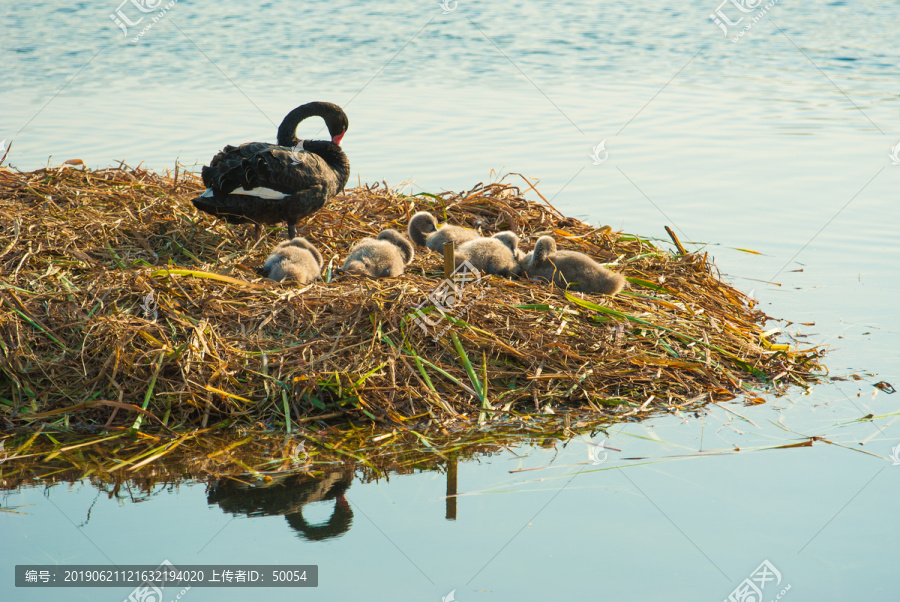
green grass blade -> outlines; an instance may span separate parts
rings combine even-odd
[[[290,415],[290,411],[288,402],[288,398],[285,390],[282,390],[283,411],[284,411],[286,431],[289,435],[292,431],[292,424]]]
[[[486,400],[485,399],[482,387],[480,382],[465,351],[462,346],[460,340],[455,332],[451,332],[451,336],[453,343],[458,355],[475,390],[477,396],[483,405]]]
[[[437,393],[437,392],[418,355],[413,349],[407,340],[406,347],[411,355],[419,372],[430,391]]]
[[[165,353],[159,353],[155,362],[152,376],[141,408],[146,411],[153,393],[158,376],[161,369],[161,363]],[[140,429],[144,415],[139,413],[132,426],[131,429],[135,431]]]
[[[354,383],[351,385],[350,390],[353,391],[362,384],[374,373],[380,370],[387,365],[387,362],[384,362],[379,365],[366,373]]]
[[[630,283],[635,284],[642,287],[647,288],[661,292],[672,294],[674,294],[674,291],[662,286],[643,279],[638,278],[634,277],[626,277],[626,280]]]
[[[604,307],[584,299],[579,299],[566,291],[564,296],[570,301],[585,308],[624,319],[649,327],[669,332],[678,337],[695,343],[716,351],[730,358],[744,369],[754,375],[766,379],[766,374],[752,366],[734,354],[728,351],[672,329],[648,321],[623,312]]]

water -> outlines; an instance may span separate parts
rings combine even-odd
[[[343,143],[352,165],[351,183],[383,181],[415,191],[459,190],[512,171],[540,181],[539,188],[564,214],[663,239],[666,224],[712,253],[723,273],[761,300],[763,309],[805,343],[831,345],[827,363],[835,375],[863,378],[829,383],[754,407],[728,406],[754,423],[713,406],[700,418],[662,417],[609,430],[609,459],[600,466],[584,465],[589,446],[581,440],[550,448],[526,446],[459,466],[458,520],[445,520],[444,475],[431,470],[348,487],[352,524],[341,536],[318,541],[304,538],[283,515],[235,516],[208,500],[206,484],[190,482],[136,496],[110,496],[91,484],[22,489],[3,495],[3,507],[25,505],[22,515],[0,515],[3,536],[2,599],[39,600],[61,592],[70,599],[124,599],[130,590],[24,590],[11,587],[14,563],[312,563],[320,565],[320,587],[305,591],[191,589],[182,600],[245,599],[246,590],[270,599],[439,599],[455,589],[456,600],[528,600],[593,595],[613,599],[723,600],[766,558],[780,571],[786,599],[896,600],[900,584],[893,566],[900,470],[888,459],[900,436],[895,416],[858,423],[860,417],[897,412],[897,397],[875,392],[872,383],[899,382],[896,304],[900,287],[895,200],[900,170],[888,156],[900,139],[895,6],[834,2],[778,3],[742,38],[732,43],[710,18],[715,2],[681,6],[616,3],[462,3],[445,15],[436,2],[272,3],[255,6],[224,0],[212,6],[179,2],[133,45],[108,16],[118,4],[38,2],[2,4],[4,85],[0,93],[0,138],[13,143],[8,162],[24,170],[79,157],[93,168],[124,161],[160,170],[204,164],[224,144],[274,139],[275,127],[287,110],[310,99],[332,100],[345,106],[352,125]],[[311,502],[303,514],[311,524],[328,523],[335,501]],[[799,442],[814,434],[839,444],[763,451],[751,449]],[[604,139],[609,158],[596,166],[588,155]],[[733,21],[743,14],[730,2],[720,9]],[[696,458],[697,450],[731,450],[740,452]],[[133,21],[142,13],[131,2],[121,10]],[[304,123],[300,137],[316,135],[320,126]],[[764,600],[780,592],[769,582]]]

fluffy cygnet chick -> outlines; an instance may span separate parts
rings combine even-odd
[[[380,233],[376,239],[368,237],[361,240],[351,249],[342,270],[351,274],[365,275],[374,278],[397,276],[403,273],[406,267],[414,258],[414,249],[412,244],[398,232],[392,229],[386,229]]]
[[[267,259],[264,267],[257,270],[259,274],[277,281],[291,280],[303,284],[309,283],[319,278],[323,261],[321,254],[309,241],[302,237],[296,237],[291,240],[279,243]]]
[[[622,290],[626,281],[622,275],[608,270],[588,256],[579,252],[565,250],[559,251],[553,238],[548,236],[542,236],[538,240],[533,251],[527,254],[520,263],[519,270],[523,277],[534,278],[550,282],[559,287],[579,291],[612,295]]]
[[[426,247],[433,251],[441,253],[446,242],[453,242],[456,248],[469,241],[477,239],[481,236],[477,231],[457,226],[446,224],[439,228],[437,226],[438,222],[432,214],[423,211],[415,214],[411,219],[408,226],[408,233],[411,240],[417,245]]]
[[[517,254],[518,250],[518,236],[512,231],[502,231],[488,238],[479,238],[465,243],[455,250],[455,262],[457,267],[464,261],[468,261],[481,272],[509,277],[515,275],[518,270]]]

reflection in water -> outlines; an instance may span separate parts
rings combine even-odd
[[[206,499],[210,505],[217,504],[225,511],[236,515],[257,516],[284,515],[289,525],[304,538],[313,541],[320,541],[341,536],[349,530],[352,523],[353,514],[345,495],[352,481],[352,471],[334,471],[318,479],[305,476],[294,476],[258,485],[252,485],[230,478],[222,479],[210,485]],[[309,503],[334,500],[334,508],[328,521],[319,525],[309,523],[302,514],[302,507]]]
[[[458,482],[457,478],[458,472],[458,460],[455,455],[451,455],[447,463],[446,474],[446,509],[445,518],[448,520],[456,520],[457,516],[457,492]]]

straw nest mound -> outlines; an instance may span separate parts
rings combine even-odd
[[[561,216],[548,205],[527,200],[519,188],[503,183],[479,185],[466,193],[406,196],[380,185],[349,189],[309,219],[300,230],[325,256],[324,279],[300,288],[257,277],[254,270],[284,235],[283,228],[267,229],[257,239],[253,226],[231,226],[196,212],[188,200],[203,188],[193,173],[159,174],[125,167],[95,171],[66,166],[28,173],[0,170],[0,416],[6,428],[129,426],[153,431],[211,426],[226,420],[286,429],[315,420],[372,420],[389,426],[488,422],[551,412],[583,420],[687,408],[793,384],[806,385],[820,369],[818,350],[798,350],[773,343],[761,329],[767,317],[742,293],[720,279],[706,254],[664,250],[647,241]],[[628,277],[628,288],[614,297],[569,293],[533,282],[484,276],[481,281],[458,286],[450,300],[439,255],[421,249],[403,277],[375,280],[333,274],[355,241],[389,227],[404,231],[410,215],[424,209],[451,223],[481,228],[486,235],[507,228],[519,233],[527,250],[541,234],[553,234],[561,247],[585,252]],[[447,316],[434,309],[435,300],[443,304]]]

